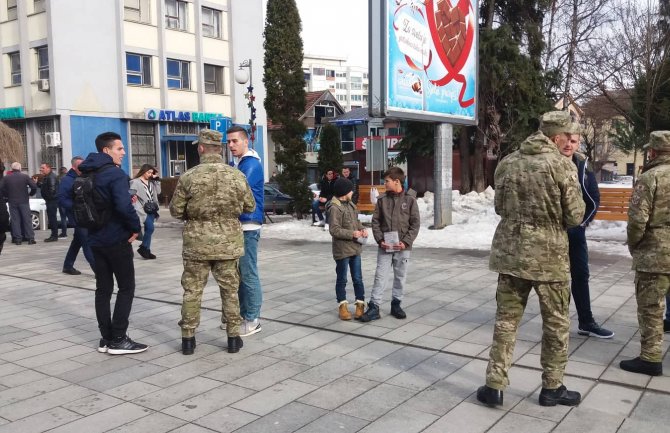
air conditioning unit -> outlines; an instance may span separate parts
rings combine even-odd
[[[38,89],[39,91],[48,92],[50,89],[50,84],[49,79],[41,79],[37,80]]]
[[[60,132],[46,132],[45,135],[46,146],[49,147],[60,147],[61,145],[61,139]]]

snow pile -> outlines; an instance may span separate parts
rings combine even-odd
[[[415,247],[430,248],[445,248],[479,250],[489,250],[495,230],[500,218],[494,211],[494,190],[490,187],[481,193],[472,192],[464,195],[452,190],[452,224],[441,230],[429,230],[434,222],[434,195],[428,191],[422,198],[417,199],[421,217],[421,229],[414,245]],[[587,228],[587,237],[590,250],[608,254],[628,256],[628,248],[624,245],[626,238],[626,223],[615,221],[595,221]],[[263,237],[293,240],[325,242],[331,242],[330,234],[319,227],[312,227],[311,217],[301,221],[295,220],[280,223],[263,225]],[[365,223],[370,223],[372,216],[360,214],[359,219]],[[374,248],[374,243],[368,243],[368,247]]]

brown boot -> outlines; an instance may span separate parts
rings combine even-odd
[[[355,319],[359,319],[364,313],[365,307],[365,302],[358,299],[355,303],[355,312],[354,317]]]
[[[339,305],[339,316],[340,320],[351,320],[351,314],[348,309],[348,302],[346,301],[342,301]]]

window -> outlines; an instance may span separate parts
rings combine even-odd
[[[336,83],[336,88],[340,90],[346,90],[347,88],[347,84],[345,83]]]
[[[361,83],[357,83],[353,82],[351,84],[351,90],[360,90],[362,89],[362,85]]]
[[[368,77],[369,77],[367,72],[366,72],[364,73],[363,74],[363,79],[368,79]]]
[[[358,102],[362,101],[362,95],[357,95],[353,94],[355,95],[351,95],[351,100],[354,101],[358,101]]]
[[[168,88],[173,89],[190,89],[190,85],[189,62],[171,59],[167,59],[167,68]]]
[[[166,26],[168,29],[187,30],[186,17],[187,6],[187,2],[179,0],[165,0],[166,13],[165,17],[166,19]]]
[[[171,122],[167,124],[167,135],[198,135],[202,125],[195,123],[189,123]]]
[[[304,76],[304,80],[307,81],[309,81],[311,78],[311,74],[308,72],[303,72]]]
[[[326,70],[326,77],[329,78],[335,78],[335,71],[333,70]]]
[[[325,74],[325,68],[313,68],[313,75],[318,76],[324,76]]]
[[[340,94],[336,95],[338,101],[342,102],[346,102],[346,95],[345,95]]]
[[[8,0],[7,3],[7,17],[8,21],[15,20],[17,19],[17,0]]]
[[[130,53],[126,53],[127,84],[132,85],[151,86],[151,56]]]
[[[350,81],[353,83],[362,83],[362,78],[359,76],[352,76],[351,78],[350,76]]]
[[[204,7],[202,9],[202,28],[203,36],[215,38],[221,38],[221,11]]]
[[[38,13],[46,11],[45,10],[45,0],[34,0],[34,13]]]
[[[337,72],[336,75],[336,77],[341,78],[345,78],[347,76],[346,72]]]
[[[142,22],[150,22],[149,7],[149,0],[124,0],[124,19],[129,21]]]
[[[40,138],[41,149],[40,152],[41,153],[40,160],[49,164],[53,167],[60,167],[62,159],[62,147],[46,147],[47,141],[46,134],[53,132],[60,132],[60,123],[58,118],[49,118],[51,119],[39,120],[35,122]]]
[[[156,163],[155,129],[153,123],[139,122],[130,122],[130,139],[132,158],[132,170],[134,174],[143,164],[149,164],[155,167]]]
[[[20,56],[19,52],[9,53],[10,62],[11,80],[11,86],[16,86],[21,85],[21,73]]]
[[[204,79],[205,91],[206,93],[225,94],[224,83],[223,79],[224,75],[224,67],[212,65],[204,64]]]
[[[49,79],[49,64],[48,51],[48,47],[40,47],[36,49],[37,53],[38,62],[38,79]]]

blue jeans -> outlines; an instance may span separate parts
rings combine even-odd
[[[355,297],[356,301],[364,301],[365,299],[364,285],[362,277],[361,262],[361,255],[356,255],[337,260],[336,261],[336,273],[337,277],[335,290],[338,303],[346,300],[347,268],[349,268],[353,284]]]
[[[80,249],[82,249],[85,257],[94,272],[95,272],[94,266],[95,262],[93,254],[88,241],[88,231],[84,228],[75,227],[73,238],[66,254],[63,266],[63,269],[72,269],[73,267]]]
[[[320,208],[321,203],[318,199],[314,199],[312,203],[312,212],[313,220],[315,220],[314,216],[318,217],[318,220],[323,220],[324,218],[323,214]]]
[[[258,245],[260,237],[260,229],[256,230],[244,231],[244,256],[239,258],[240,283],[238,293],[240,305],[240,314],[242,318],[248,321],[252,321],[259,318],[262,301],[262,290],[259,277],[257,265],[257,257]]]
[[[148,250],[150,250],[152,235],[154,231],[154,226],[155,214],[148,214],[145,220],[144,225],[144,231],[141,246]]]
[[[59,206],[58,210],[60,215],[60,226],[61,234],[66,234],[67,232],[67,226],[68,222],[67,215],[65,208]]]
[[[577,312],[579,325],[586,325],[594,322],[590,301],[588,253],[584,227],[579,226],[568,229],[570,270],[571,274],[571,291]]]

